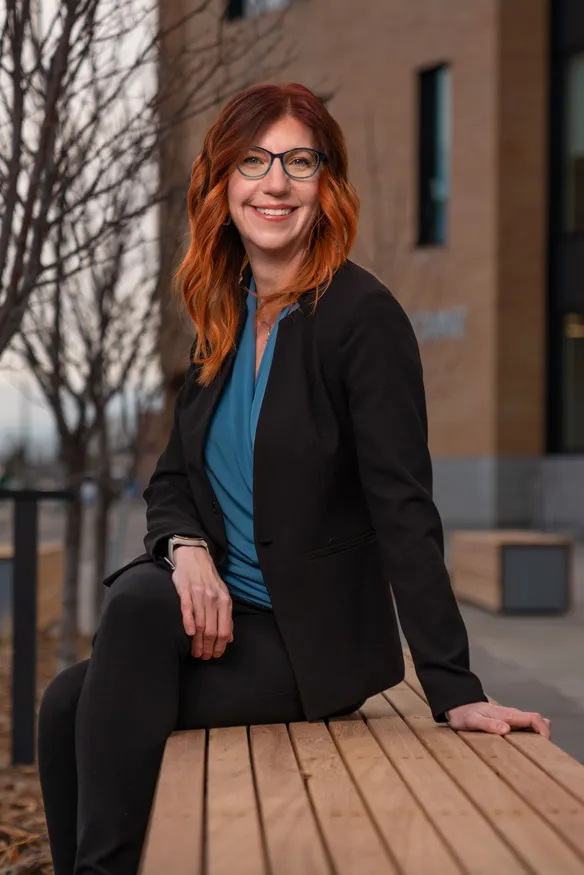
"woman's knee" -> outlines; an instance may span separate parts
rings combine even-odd
[[[47,728],[62,730],[68,723],[73,727],[78,703],[88,666],[89,659],[76,664],[61,672],[49,683],[42,696],[39,712],[39,732],[42,733]]]
[[[112,585],[100,625],[111,627],[119,622],[123,628],[140,626],[149,628],[160,623],[166,625],[181,618],[180,601],[169,572],[153,564],[143,564],[131,567],[121,574]]]

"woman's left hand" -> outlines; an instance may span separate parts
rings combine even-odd
[[[542,735],[549,740],[551,736],[551,720],[535,712],[526,712],[515,708],[492,704],[488,702],[480,701],[479,702],[462,705],[445,712],[451,727],[456,730],[475,730],[504,735],[512,729],[530,729]]]

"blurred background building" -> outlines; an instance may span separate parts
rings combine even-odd
[[[363,201],[359,237],[352,258],[379,275],[404,306],[417,332],[424,364],[437,504],[447,527],[541,526],[584,531],[584,266],[584,3],[580,0],[372,0],[228,0],[224,5],[225,29],[254,28],[280,16],[286,62],[274,70],[273,81],[299,81],[321,96],[344,131],[349,149],[351,177]],[[178,196],[161,218],[181,248],[186,226],[186,197],[191,165],[214,110],[206,120],[200,118],[163,154],[161,174]],[[169,387],[167,417],[184,372],[191,334],[171,301],[164,309],[161,356]],[[176,16],[178,0],[163,0],[160,16]],[[179,38],[189,40],[187,27]]]

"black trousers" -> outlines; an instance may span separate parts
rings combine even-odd
[[[46,689],[40,707],[38,733],[38,763],[55,875],[136,875],[159,768],[167,738],[173,730],[298,721],[305,719],[293,671],[272,611],[233,599],[234,638],[220,658],[196,659],[190,655],[191,639],[183,629],[179,599],[169,572],[150,563],[129,569],[115,581],[95,639],[91,658],[60,673]],[[347,706],[346,714],[360,706],[362,702]]]

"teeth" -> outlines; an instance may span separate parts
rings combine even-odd
[[[282,209],[273,209],[255,208],[260,212],[265,215],[287,215],[292,212],[292,208]]]

